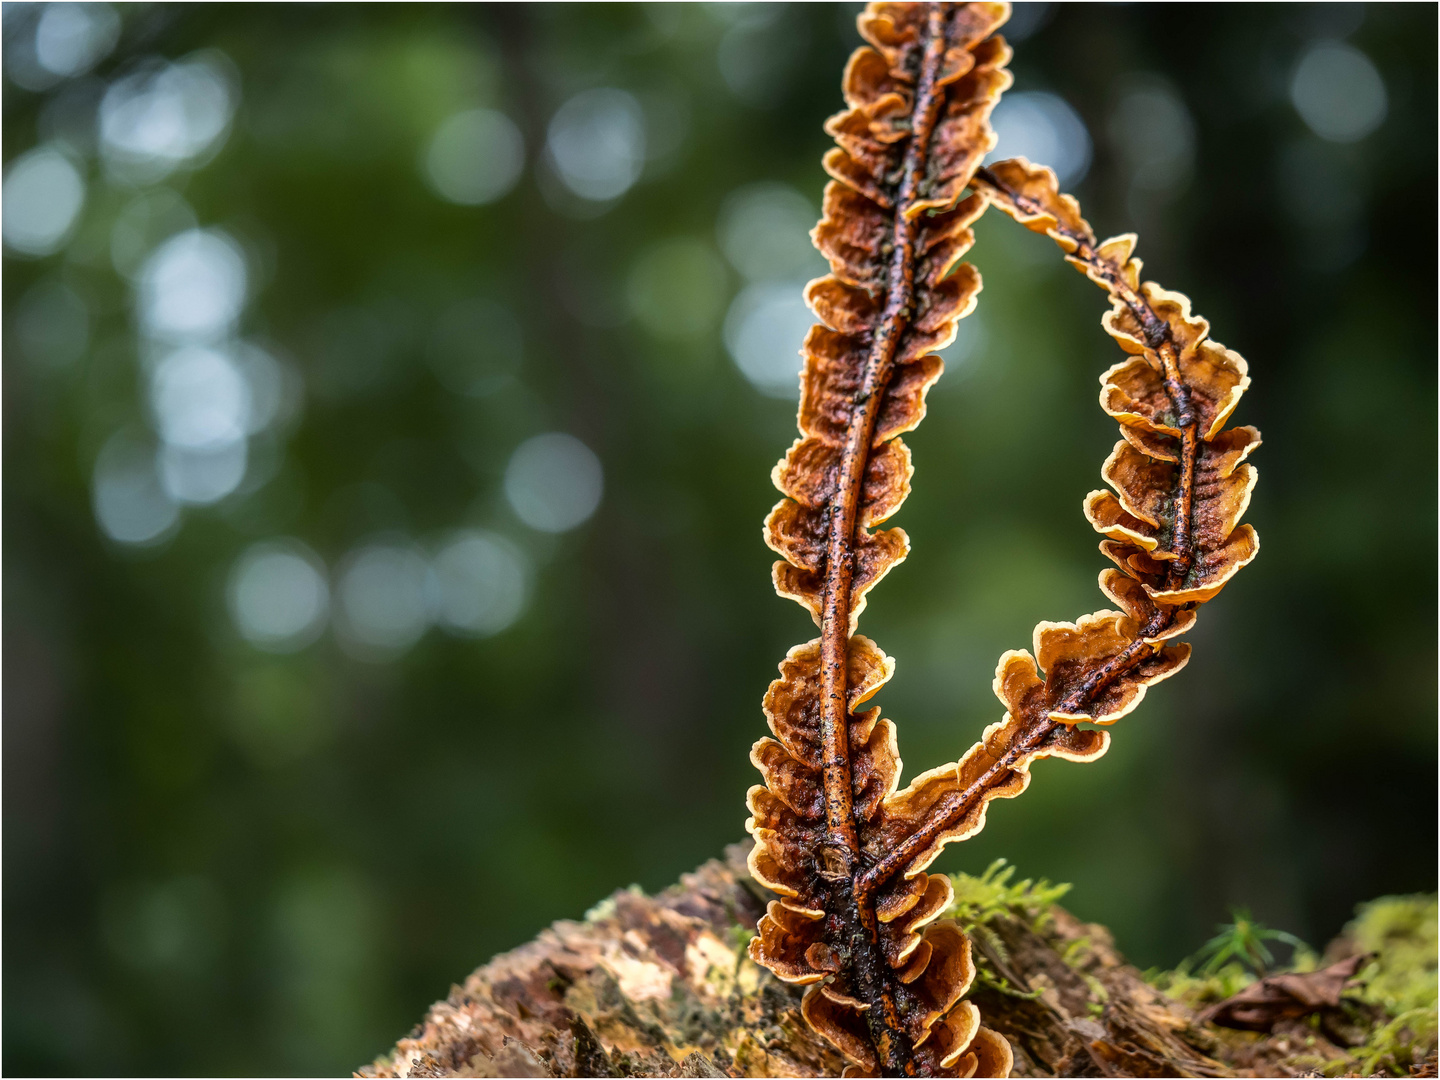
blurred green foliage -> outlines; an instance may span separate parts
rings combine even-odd
[[[632,881],[654,891],[740,836],[761,695],[786,649],[814,633],[804,612],[774,596],[758,524],[775,499],[768,469],[794,437],[794,402],[759,392],[726,350],[743,328],[736,293],[783,314],[745,259],[774,230],[716,234],[734,191],[764,181],[818,213],[822,152],[858,5],[124,6],[113,28],[17,3],[5,6],[4,545],[5,1071],[18,1074],[336,1073],[373,1058],[472,967]],[[1265,432],[1251,514],[1265,550],[1200,620],[1189,670],[1156,690],[1093,767],[1045,763],[1025,798],[995,806],[984,836],[946,853],[941,869],[979,871],[998,857],[1074,887],[1066,902],[1143,965],[1176,963],[1234,903],[1317,943],[1337,931],[1360,899],[1434,888],[1436,765],[1435,9],[1426,5],[1019,5],[1015,89],[1042,115],[1062,98],[1089,131],[1091,165],[1074,189],[1101,235],[1137,229],[1148,273],[1191,296],[1256,380],[1236,419]],[[900,517],[915,551],[873,596],[864,627],[900,664],[881,704],[898,722],[909,773],[957,757],[1000,712],[989,685],[1000,652],[1028,644],[1033,623],[1095,611],[1101,558],[1078,506],[1117,435],[1096,404],[1096,377],[1119,356],[1098,325],[1104,299],[1041,239],[991,214],[972,254],[987,285],[915,436],[916,491]],[[115,542],[96,514],[139,512],[132,462],[165,423],[143,268],[170,235],[196,227],[241,253],[246,290],[234,334],[266,352],[285,407],[246,440],[245,481],[210,505],[152,504],[175,519],[148,544]],[[426,561],[455,528],[481,528],[495,566],[524,569],[525,609],[499,633],[423,630],[437,603],[362,640],[344,627],[397,580],[436,572]],[[335,616],[303,647],[251,644],[234,621],[236,568],[278,539],[324,568]],[[603,499],[588,522],[558,533],[531,527],[507,475],[517,446],[546,431],[578,438],[603,466]],[[194,114],[124,113],[116,85],[190,56]],[[73,175],[85,185],[79,217],[58,240],[11,210],[29,197],[62,210]],[[166,164],[148,150],[219,113],[225,125]],[[344,592],[363,546],[390,543],[365,592]],[[494,153],[468,157],[439,131],[491,131]],[[1359,90],[1336,101],[1314,70],[1349,72]],[[569,187],[632,182],[615,200],[585,200]],[[619,178],[584,168],[631,141]],[[565,106],[580,141],[544,149]],[[583,110],[619,103],[599,144]],[[279,602],[306,603],[304,570]],[[785,281],[819,272],[797,255]]]

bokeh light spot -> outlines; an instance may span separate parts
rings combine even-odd
[[[218,501],[236,489],[244,478],[248,461],[247,444],[243,440],[220,446],[201,449],[167,443],[161,448],[158,461],[161,480],[166,493],[179,504],[208,505]]]
[[[461,205],[474,206],[494,202],[509,192],[520,178],[524,164],[524,139],[516,125],[503,113],[488,109],[474,109],[452,115],[439,126],[428,145],[424,158],[424,172],[433,189],[444,199]]]
[[[207,341],[223,336],[232,328],[244,305],[247,277],[244,258],[234,241],[218,230],[190,230],[176,235],[157,248],[143,268],[139,284],[139,315],[144,330],[150,337],[173,341]]]
[[[1183,100],[1167,81],[1152,76],[1130,81],[1109,118],[1107,134],[1131,172],[1135,185],[1150,192],[1177,193],[1188,183],[1193,167],[1196,140],[1194,122]]]
[[[547,149],[560,178],[573,193],[587,200],[602,202],[618,199],[640,178],[645,158],[646,144],[643,113],[637,100],[628,92],[613,88],[597,88],[582,92],[569,99],[556,111],[548,127]]]
[[[242,341],[231,345],[231,359],[244,380],[248,395],[246,432],[253,436],[275,425],[282,425],[292,420],[300,412],[303,382],[296,372],[253,343]]]
[[[230,357],[214,349],[190,347],[172,353],[160,362],[152,375],[150,401],[159,431],[167,443],[194,449],[218,448],[243,440],[248,430],[250,417],[250,393],[244,375]]]
[[[447,540],[432,562],[433,607],[440,625],[453,632],[482,637],[492,636],[511,626],[525,609],[528,569],[524,555],[511,543],[491,532],[471,530],[456,534]]]
[[[97,457],[92,480],[92,502],[97,521],[106,535],[120,543],[142,546],[166,540],[178,522],[178,507],[164,490],[157,474],[155,449],[131,432],[121,431],[108,441]]]
[[[1091,138],[1081,117],[1064,99],[1043,90],[1005,94],[993,115],[993,125],[998,137],[997,147],[986,157],[987,161],[1024,156],[1034,162],[1048,165],[1055,170],[1062,189],[1080,183],[1088,171],[1092,152]]]
[[[1290,92],[1292,103],[1306,124],[1320,137],[1331,141],[1345,143],[1358,141],[1378,128],[1387,115],[1388,101],[1384,83],[1371,60],[1357,48],[1342,42],[1329,41],[1315,44],[1302,57],[1292,77]]]
[[[740,370],[755,387],[767,396],[793,400],[797,398],[801,363],[799,350],[814,320],[802,298],[802,282],[765,282],[748,286],[733,301],[725,319],[723,335],[728,352]]]
[[[112,50],[119,36],[120,19],[109,3],[54,2],[46,4],[36,27],[34,48],[37,62],[52,74],[63,77],[72,77],[88,70]]]
[[[726,268],[709,244],[691,238],[674,238],[654,243],[640,254],[628,277],[626,295],[629,309],[645,329],[660,339],[685,340],[707,335],[713,327],[724,305],[728,284]]]
[[[504,488],[507,499],[517,515],[527,526],[542,532],[559,533],[575,528],[590,518],[600,503],[603,491],[603,468],[597,456],[581,441],[565,433],[546,433],[529,439],[518,447],[508,463],[504,478]]]
[[[236,562],[230,577],[227,599],[232,620],[243,637],[257,647],[269,652],[292,652],[314,641],[323,628],[329,611],[329,592],[323,564],[315,554],[296,540],[282,539],[259,542],[247,549]]]
[[[194,163],[219,146],[227,132],[237,103],[220,56],[200,56],[179,62],[151,64],[113,83],[100,104],[99,121],[102,154],[113,170],[125,178],[137,182],[155,182],[183,164]]]
[[[351,654],[366,660],[388,659],[410,647],[423,635],[429,624],[428,598],[428,567],[424,558],[410,546],[391,542],[373,542],[362,547],[347,557],[341,571],[337,592],[337,626],[343,643]]]
[[[825,271],[825,263],[810,241],[809,232],[817,217],[816,210],[805,196],[789,185],[773,182],[760,182],[742,187],[730,193],[722,205],[717,224],[717,236],[721,249],[732,266],[749,281],[817,277]]]
[[[68,238],[78,217],[85,198],[85,184],[76,167],[66,155],[54,147],[44,146],[30,151],[11,164],[3,182],[3,222],[0,226],[5,244],[14,251],[33,256],[48,255],[60,249]]]

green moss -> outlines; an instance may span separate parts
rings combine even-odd
[[[1362,1076],[1382,1071],[1403,1075],[1435,1047],[1437,1039],[1437,914],[1436,895],[1387,896],[1361,905],[1344,934],[1360,952],[1376,952],[1376,959],[1359,972],[1364,984],[1357,996],[1364,1002],[1382,1009],[1385,1021],[1372,1028],[1364,1044],[1353,1051],[1354,1066]]]
[[[989,924],[998,917],[1017,918],[1037,932],[1042,931],[1050,916],[1050,908],[1071,889],[1069,884],[1053,884],[1045,879],[1011,882],[1016,869],[1002,858],[995,860],[979,877],[961,873],[950,876],[956,897],[946,914],[956,919],[975,945],[976,983],[1009,996],[1029,999],[1038,997],[1040,992],[1015,983],[997,968],[991,957],[1008,967],[1009,954],[1003,939]]]
[[[1197,1011],[1208,1005],[1227,999],[1255,981],[1255,976],[1237,961],[1231,961],[1210,972],[1192,973],[1186,963],[1172,971],[1149,969],[1144,974],[1145,979],[1169,996]]]
[[[1355,918],[1344,930],[1341,938],[1349,944],[1346,954],[1375,953],[1375,958],[1358,972],[1359,987],[1346,994],[1348,1019],[1366,1032],[1365,1041],[1339,1060],[1310,1059],[1302,1054],[1290,1060],[1292,1065],[1310,1065],[1328,1075],[1408,1075],[1411,1065],[1420,1061],[1437,1045],[1437,900],[1435,895],[1383,897],[1359,906]],[[1192,957],[1173,971],[1147,971],[1146,979],[1172,997],[1197,1010],[1231,997],[1257,978],[1238,958],[1194,969],[1199,961]],[[1310,971],[1322,966],[1324,960],[1309,948],[1297,948],[1288,970]]]
[[[956,919],[967,933],[1001,915],[1020,918],[1038,932],[1049,918],[1051,906],[1070,891],[1072,886],[1064,883],[1054,884],[1043,878],[1036,881],[1028,878],[1012,885],[1015,868],[1001,857],[995,860],[979,877],[961,873],[950,876],[955,892],[955,899],[947,914]]]

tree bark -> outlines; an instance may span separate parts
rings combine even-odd
[[[654,898],[633,890],[617,892],[579,922],[559,921],[531,942],[478,968],[385,1056],[355,1074],[367,1077],[512,1076],[839,1077],[845,1063],[837,1051],[808,1028],[800,1014],[801,989],[781,982],[746,958],[743,944],[771,896],[750,878],[744,866],[748,843],[735,845]],[[1216,1028],[1150,985],[1115,950],[1109,932],[1054,906],[1039,930],[1022,918],[996,917],[971,936],[973,945],[999,977],[970,992],[987,1025],[1007,1037],[1015,1052],[1014,1076],[1204,1077],[1314,1075],[1314,1059],[1341,1060],[1346,1055],[1319,1030],[1302,1022],[1267,1035]],[[1304,1068],[1287,1060],[1303,1050]]]

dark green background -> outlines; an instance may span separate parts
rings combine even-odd
[[[718,326],[688,341],[655,340],[636,322],[596,329],[570,315],[558,282],[612,295],[653,241],[684,235],[712,244],[721,200],[744,182],[781,179],[819,203],[824,118],[836,109],[856,4],[787,8],[751,46],[777,48],[772,85],[742,102],[720,77],[716,48],[736,14],[707,6],[139,6],[125,9],[121,43],[91,78],[112,79],[140,58],[218,48],[236,65],[241,97],[233,132],[213,162],[170,178],[199,215],[263,254],[264,273],[243,325],[315,379],[310,330],[329,311],[368,308],[397,327],[374,389],[335,401],[310,392],[272,482],[250,497],[187,513],[178,535],[160,549],[122,549],[101,537],[90,507],[89,478],[100,441],[143,414],[128,287],[102,253],[124,199],[94,166],[81,234],[65,254],[5,260],[4,469],[4,1070],[8,1073],[341,1073],[381,1052],[472,967],[632,881],[655,891],[741,836],[761,694],[787,648],[814,634],[807,616],[772,593],[759,523],[776,498],[767,474],[794,435],[793,404],[758,395],[726,356]],[[1436,542],[1435,9],[1431,6],[1061,5],[1016,49],[1016,90],[1050,89],[1068,99],[1091,129],[1096,161],[1076,192],[1101,235],[1138,228],[1147,275],[1189,294],[1255,378],[1236,420],[1263,429],[1252,520],[1264,550],[1200,620],[1191,665],[1116,729],[1113,751],[1095,766],[1042,763],[1025,798],[995,806],[983,837],[947,852],[939,868],[977,870],[1002,854],[1027,873],[1075,882],[1071,909],[1108,925],[1136,963],[1169,965],[1196,948],[1231,903],[1317,943],[1335,933],[1360,899],[1436,886]],[[1097,375],[1121,355],[1097,325],[1105,299],[1039,238],[994,214],[977,227],[987,342],[941,381],[914,436],[915,492],[899,517],[914,553],[874,594],[862,626],[900,665],[879,702],[898,723],[908,775],[959,755],[1000,712],[989,685],[1000,652],[1029,645],[1032,625],[1105,606],[1093,582],[1103,563],[1079,507],[1117,433],[1096,405]],[[416,536],[480,519],[528,545],[539,566],[530,610],[507,632],[479,643],[432,632],[398,661],[350,660],[330,635],[288,658],[257,652],[235,633],[223,603],[226,574],[248,544],[275,534],[302,537],[332,566],[363,535],[398,523]],[[614,86],[684,101],[689,121],[682,145],[603,216],[579,221],[550,209],[528,170],[510,196],[474,210],[443,203],[425,187],[415,161],[439,120],[472,104],[503,108],[524,130],[531,163],[553,109],[586,86]],[[508,398],[460,399],[437,382],[416,344],[441,295],[498,295],[518,313],[524,333],[523,387]],[[506,514],[498,483],[509,451],[529,434],[558,428],[587,441],[605,464],[605,501],[587,526],[544,543]],[[1170,79],[1197,126],[1194,176],[1172,201],[1136,207],[1108,127],[1118,85],[1139,72]],[[1287,97],[1288,74],[1309,40],[1337,33],[1368,53],[1387,84],[1389,117],[1368,139],[1340,146],[1312,136]],[[13,346],[13,311],[34,283],[60,275],[92,299],[92,344],[80,362],[57,372],[32,365]],[[46,96],[4,85],[4,159],[31,149]],[[1325,183],[1362,199],[1359,256],[1333,264]],[[367,481],[395,496],[375,513],[335,514],[336,498]]]

